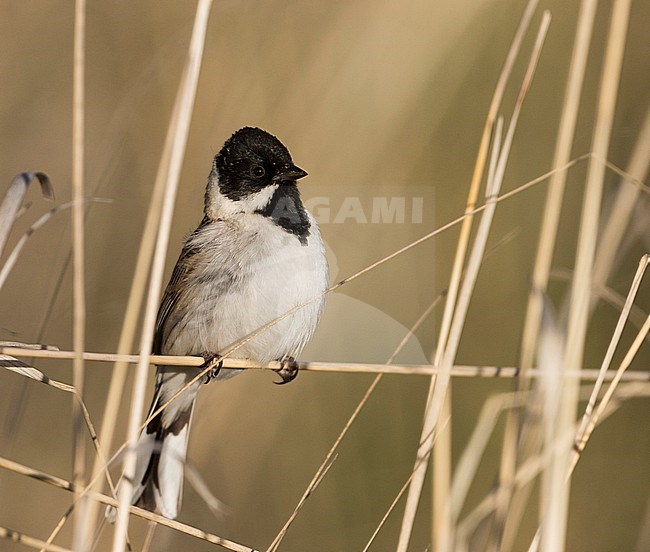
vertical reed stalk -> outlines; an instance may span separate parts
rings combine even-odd
[[[506,86],[526,32],[539,0],[530,0],[520,22],[495,88],[482,134],[477,159],[469,189],[467,203],[457,248],[438,341],[433,361],[434,366],[440,366],[455,306],[473,219],[473,213],[485,167],[491,135],[503,97]],[[428,413],[437,379],[433,377],[430,382],[420,443],[415,462],[416,467],[415,474],[410,484],[397,548],[397,552],[407,551],[420,498],[428,463],[421,461],[422,456],[429,453],[430,447],[424,442],[426,436],[433,435],[433,421]],[[438,477],[433,477],[435,486],[437,478],[442,487],[449,488],[449,481],[443,481],[445,474],[443,469],[438,473]],[[438,519],[433,521],[432,527],[439,527],[442,523],[440,516],[444,515],[444,510],[432,513]],[[442,493],[438,491],[436,501],[444,501]],[[449,453],[439,452],[439,458]]]
[[[79,395],[83,400],[84,382],[84,363],[82,354],[84,350],[85,336],[85,315],[84,234],[84,127],[85,92],[84,84],[85,70],[85,32],[86,0],[76,0],[75,5],[73,68],[73,108],[72,141],[73,236],[73,348],[75,355],[73,362],[73,384]],[[83,415],[77,401],[73,400],[73,436],[74,443],[73,466],[73,481],[77,489],[85,486],[85,441]],[[74,520],[74,535],[73,550],[85,550],[86,530],[87,500],[82,498]]]
[[[541,321],[543,295],[546,290],[553,256],[567,175],[567,171],[558,171],[553,174],[549,183],[540,233],[523,331],[520,361],[521,376],[517,383],[517,389],[522,392],[528,388],[527,371],[532,368]],[[565,165],[570,159],[586,66],[597,4],[596,0],[582,0],[568,76],[552,166],[556,168]],[[508,412],[499,477],[500,486],[496,516],[496,530],[489,550],[509,550],[519,525],[519,518],[527,501],[529,488],[522,489],[517,508],[511,508],[511,493],[505,489],[512,489],[509,483],[514,476],[517,463],[522,460],[518,455],[530,453],[523,450],[518,451],[517,437],[520,432],[521,410],[515,409]],[[506,512],[510,516],[514,513],[516,518],[506,525]],[[535,447],[532,442],[526,448]]]
[[[129,504],[132,492],[132,480],[135,469],[137,453],[135,449],[144,405],[148,367],[157,310],[162,284],[164,265],[175,200],[189,129],[198,82],[210,8],[213,0],[200,0],[197,9],[188,56],[182,79],[184,83],[181,93],[182,97],[166,179],[167,184],[163,201],[161,215],[152,267],[152,271],[145,310],[145,315],[140,345],[141,358],[136,371],[127,435],[127,447],[124,460],[124,474],[123,483],[119,490],[119,506],[113,544],[113,552],[120,552],[124,550],[129,516]]]
[[[582,211],[574,276],[571,289],[566,345],[563,362],[564,370],[580,369],[582,364],[587,326],[592,279],[592,272],[598,231],[605,167],[602,161],[607,155],[615,108],[629,15],[630,0],[616,0],[613,6],[608,43],[601,78],[597,117],[592,149],[595,156],[590,160]],[[568,514],[570,483],[564,485],[568,450],[553,457],[546,478],[544,506],[541,510],[544,521],[541,536],[541,547],[544,552],[562,552],[565,546]],[[577,411],[579,384],[573,380],[564,378],[557,430],[560,435],[575,425]]]

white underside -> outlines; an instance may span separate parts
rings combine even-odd
[[[310,338],[317,324],[324,300],[323,293],[329,284],[324,249],[316,224],[312,219],[311,233],[305,246],[295,236],[280,228],[268,218],[253,214],[240,216],[246,219],[246,232],[241,236],[241,229],[229,228],[232,222],[214,223],[200,236],[201,245],[207,252],[202,272],[203,277],[228,269],[236,274],[240,282],[219,290],[206,286],[197,286],[188,300],[185,317],[166,340],[165,354],[196,354],[206,351],[223,354],[232,349],[231,357],[249,358],[263,362],[279,359],[287,355],[296,356]],[[308,303],[296,312],[263,331],[247,343],[237,346],[238,342],[288,311],[304,303]]]

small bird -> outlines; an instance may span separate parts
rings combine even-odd
[[[200,355],[215,366],[202,381],[227,379],[242,371],[220,367],[219,356],[241,340],[298,305],[309,303],[246,342],[229,356],[250,359],[262,363],[280,360],[282,368],[278,371],[283,384],[293,380],[299,371],[295,359],[313,334],[324,306],[324,293],[328,286],[328,269],[323,242],[315,219],[302,203],[296,182],[308,174],[295,165],[287,148],[274,136],[260,128],[245,127],[234,133],[215,156],[205,192],[203,220],[185,242],[163,296],[157,317],[153,353],[167,355]],[[183,471],[193,407],[201,384],[200,378],[150,421],[139,437],[132,503],[168,518],[176,519],[182,495]],[[203,368],[182,368],[174,366],[158,366],[150,415],[201,372]]]

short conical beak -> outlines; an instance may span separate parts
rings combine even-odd
[[[281,182],[294,181],[302,178],[308,175],[308,173],[302,169],[293,164],[288,164],[283,166],[273,178],[273,181]]]

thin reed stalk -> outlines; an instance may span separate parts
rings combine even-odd
[[[437,345],[432,363],[436,366],[440,365],[453,315],[465,257],[469,241],[469,237],[478,194],[486,163],[490,139],[507,84],[526,32],[539,0],[530,0],[520,22],[497,82],[481,137],[477,158],[469,188],[465,214],[457,247]],[[426,472],[427,462],[418,462],[424,450],[417,452],[415,463],[418,467],[410,485],[397,548],[397,552],[406,552],[409,542]],[[437,479],[442,490],[433,492],[437,502],[445,502],[445,489],[448,485],[444,468],[433,479],[435,484]],[[425,410],[425,421],[421,435],[429,434],[433,429],[426,422],[427,416],[433,396],[436,380],[431,379]],[[448,451],[439,451],[439,461],[449,456]],[[433,520],[432,531],[442,523],[438,518]],[[434,511],[434,518],[441,513],[438,509],[438,514]],[[448,448],[448,440],[444,443]]]
[[[18,543],[31,548],[37,548],[49,552],[71,552],[71,550],[57,545],[49,544],[39,539],[5,527],[0,527],[0,538],[8,540],[12,542]]]
[[[84,154],[85,94],[85,46],[86,0],[75,0],[74,34],[73,97],[72,147],[73,230],[73,347],[75,354],[73,361],[73,384],[79,396],[83,399],[84,389],[84,354],[86,309],[85,303],[84,218]],[[85,438],[83,430],[83,417],[77,401],[73,401],[73,478],[76,488],[81,488],[85,485],[86,473],[86,455]],[[74,519],[74,529],[73,550],[78,551],[86,549],[88,503],[82,499]]]
[[[168,519],[143,509],[133,506],[127,506],[128,513],[191,536],[203,541],[220,546],[225,549],[235,552],[259,552],[252,548],[201,530],[192,526],[173,520]],[[29,467],[0,456],[0,468],[6,469],[15,473],[20,474],[64,490],[82,494],[80,489],[75,488],[74,483],[50,474]],[[95,500],[107,506],[118,507],[118,501],[106,495],[84,489],[83,493],[90,499]]]
[[[642,192],[640,187],[632,185],[626,177],[622,176],[622,180],[613,206],[606,221],[600,238],[593,269],[593,284],[596,288],[605,287],[614,263],[619,246],[629,225],[632,214]],[[638,181],[643,182],[647,177],[650,167],[650,108],[648,108],[636,143],[628,163],[627,174]],[[591,304],[592,310],[595,305],[598,297],[593,295]]]
[[[154,249],[157,227],[159,223],[163,195],[165,187],[165,175],[167,174],[176,124],[180,107],[182,82],[180,82],[170,120],[145,223],[132,282],[129,293],[126,310],[117,348],[118,355],[124,355],[131,351],[135,338]],[[101,441],[106,457],[109,453],[112,446],[117,417],[121,407],[124,388],[128,371],[128,360],[117,359],[112,370],[111,382],[107,393],[104,411],[102,416]],[[90,506],[89,521],[91,529],[96,522],[99,504],[94,502]],[[92,475],[96,476],[104,467],[98,455],[93,465]],[[98,486],[94,490],[102,493],[103,487],[102,479],[98,479]]]
[[[544,294],[547,288],[567,176],[567,171],[555,172],[549,182],[540,232],[523,330],[520,359],[521,375],[517,382],[517,389],[522,392],[528,388],[527,372],[532,368],[540,326]],[[597,4],[596,0],[582,0],[580,8],[575,39],[569,68],[552,167],[563,166],[570,159],[578,112]],[[504,437],[499,476],[501,492],[498,497],[499,504],[495,518],[495,529],[490,536],[487,550],[510,550],[515,533],[519,526],[519,518],[528,499],[528,490],[524,488],[515,508],[511,508],[511,496],[505,489],[511,488],[508,482],[514,475],[518,458],[517,450],[522,418],[520,409],[513,409],[508,412]],[[528,448],[535,446],[527,439],[522,445],[527,443]],[[521,450],[519,454],[528,455],[531,451]],[[506,526],[506,516],[511,518]]]
[[[650,256],[646,254],[641,258],[622,311],[614,331],[600,369],[598,378],[595,383],[584,413],[578,432],[578,436],[584,434],[592,416],[594,407],[613,357],[621,337],[633,303],[636,296],[649,261]]]
[[[167,184],[165,189],[146,305],[140,345],[140,360],[135,377],[134,386],[127,432],[127,448],[124,460],[124,470],[123,483],[119,490],[119,505],[113,543],[113,552],[121,552],[124,548],[128,524],[128,508],[132,492],[132,480],[135,469],[137,454],[135,448],[137,442],[143,408],[150,354],[157,310],[162,283],[164,265],[177,188],[185,150],[197,87],[209,14],[212,0],[201,0],[197,6],[196,15],[186,66],[183,76],[184,85],[181,93],[182,97],[166,179]]]
[[[518,467],[514,479],[509,483],[514,489],[530,484],[548,465],[554,455],[571,444],[575,437],[575,429],[557,437],[551,448],[543,450],[531,456]],[[468,541],[471,535],[482,520],[491,514],[497,508],[497,497],[498,489],[495,489],[481,500],[465,517],[458,525],[456,549],[459,552],[465,552],[469,550]],[[619,386],[615,400],[611,401],[598,422],[601,423],[619,408],[624,401],[636,397],[650,397],[650,386],[646,383],[629,383],[624,389]],[[585,389],[585,399],[592,389]]]
[[[425,364],[420,365],[410,364],[397,365],[391,364],[310,362],[297,362],[299,370],[308,372],[382,374],[412,376],[435,376],[441,370],[433,365]],[[455,364],[452,368],[451,375],[455,377],[513,378],[519,377],[521,368],[513,366],[496,366],[492,365],[476,366]],[[73,358],[74,351],[40,351],[7,347],[0,347],[0,366],[3,366],[3,358],[28,357],[47,358],[68,360]],[[200,357],[190,356],[151,355],[149,359],[152,364],[191,367],[201,366],[205,361]],[[265,370],[272,371],[281,368],[281,363],[274,361],[263,365],[247,359],[231,358],[226,357],[223,361],[223,367],[241,370]],[[142,358],[138,355],[120,355],[109,353],[100,353],[84,352],[84,360],[113,363],[118,361],[136,365]],[[600,369],[583,369],[575,371],[566,371],[564,376],[585,381],[596,381],[600,375]],[[628,371],[625,377],[627,381],[649,381],[650,377],[647,371]],[[532,368],[529,374],[530,378],[538,378],[542,376],[540,369]],[[610,380],[612,376],[609,372],[604,375],[605,382]]]
[[[593,160],[589,163],[578,240],[574,278],[571,289],[565,352],[563,362],[564,369],[579,369],[582,365],[587,327],[592,274],[597,238],[605,169],[604,165]],[[613,5],[608,42],[602,72],[598,107],[592,149],[595,155],[603,158],[607,157],[622,63],[630,6],[630,0],[617,0]],[[565,546],[568,515],[570,484],[565,485],[566,453],[555,456],[548,469],[546,492],[541,513],[543,524],[541,547],[544,552],[562,552]],[[565,380],[563,384],[557,427],[558,432],[563,433],[574,425],[577,412],[578,386],[574,380]]]
[[[342,430],[319,467],[291,516],[274,539],[266,552],[275,552],[279,546],[289,527],[297,515],[298,512],[315,487],[322,479],[333,462],[333,456],[339,445],[371,396],[384,375],[380,372],[375,378],[366,391],[347,421]],[[415,322],[397,346],[387,361],[385,366],[390,365],[419,328],[432,313],[442,296],[439,295],[429,306]]]

